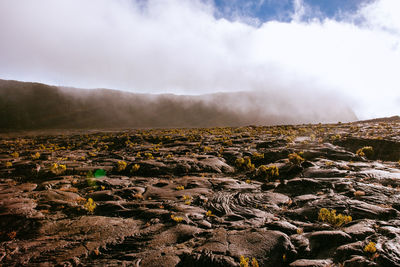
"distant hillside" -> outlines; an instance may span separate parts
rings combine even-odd
[[[32,83],[4,80],[0,80],[0,130],[59,129],[76,129],[146,127],[200,127],[223,126],[237,126],[253,124],[261,125],[348,121],[353,121],[357,119],[350,108],[328,96],[301,97],[288,93],[277,92],[268,94],[259,92],[222,93],[198,96],[154,95],[146,94],[137,94],[115,90],[101,89],[83,89],[56,87],[38,83]]]
[[[380,122],[387,123],[396,122],[400,122],[400,116],[396,116],[387,117],[371,119],[369,120],[362,120],[357,122],[366,123],[382,123]]]

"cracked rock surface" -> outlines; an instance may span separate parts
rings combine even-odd
[[[260,266],[400,266],[400,122],[376,121],[366,123],[257,127],[194,129],[153,129],[147,130],[42,132],[3,134],[0,146],[0,265],[8,266],[239,266],[240,256],[256,259]],[[321,208],[352,219],[333,221],[320,217]],[[359,152],[366,147],[371,147],[373,154]],[[275,168],[280,174],[268,172]]]

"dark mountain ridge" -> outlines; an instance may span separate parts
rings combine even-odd
[[[278,90],[269,92],[248,92],[220,93],[197,96],[187,96],[168,94],[157,95],[132,93],[123,91],[106,89],[81,89],[51,86],[39,83],[22,82],[7,80],[0,80],[0,125],[2,130],[66,129],[95,129],[145,127],[202,127],[225,126],[239,126],[252,124],[263,125],[289,124],[346,121],[353,121],[357,119],[352,110],[338,100],[333,99],[327,95],[308,97],[301,97],[288,92],[282,92]]]
[[[360,123],[385,123],[400,122],[400,116],[396,115],[395,116],[379,118],[357,121]]]

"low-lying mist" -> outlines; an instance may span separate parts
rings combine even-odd
[[[260,91],[209,94],[197,96],[187,96],[167,94],[159,95],[139,94],[107,89],[81,89],[50,86],[42,84],[0,80],[0,121],[1,129],[5,130],[22,129],[75,129],[147,127],[202,127],[225,126],[264,125],[313,123],[324,122],[353,121],[357,119],[354,113],[340,97],[324,93],[295,93],[282,90],[272,90],[268,93]]]

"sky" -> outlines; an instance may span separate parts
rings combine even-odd
[[[271,97],[279,91],[305,97],[320,93],[333,95],[348,103],[360,119],[395,115],[400,114],[400,0],[173,0],[0,0],[0,78],[86,88],[110,88],[142,93],[168,93],[193,95],[237,91],[256,91],[271,92]]]

